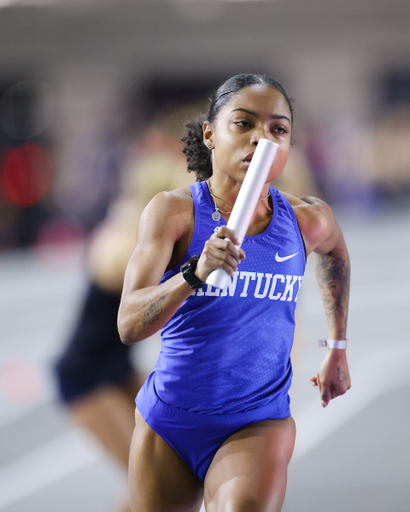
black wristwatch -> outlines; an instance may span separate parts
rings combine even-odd
[[[201,255],[197,254],[190,259],[184,264],[180,268],[184,278],[188,283],[192,289],[196,289],[201,288],[206,284],[197,277],[195,273],[197,267],[197,263]]]

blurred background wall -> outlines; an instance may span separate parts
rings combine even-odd
[[[405,1],[346,1],[341,4],[322,0],[249,2],[198,1],[58,1],[6,2],[0,12],[0,99],[1,204],[0,248],[29,245],[42,236],[50,222],[64,222],[66,237],[86,232],[104,215],[107,203],[118,191],[118,177],[128,144],[137,142],[154,112],[142,112],[146,94],[152,85],[194,87],[205,82],[209,90],[230,74],[246,71],[268,72],[277,77],[295,100],[296,117],[295,148],[304,151],[306,162],[323,196],[333,203],[353,203],[368,208],[409,195],[409,110],[410,100],[409,7]],[[10,169],[17,166],[17,174]]]
[[[168,154],[177,155],[183,119],[204,107],[203,99],[222,81],[236,72],[271,73],[294,99],[295,115],[294,143],[286,171],[274,186],[298,195],[315,194],[330,202],[344,227],[354,265],[350,336],[361,341],[351,351],[358,376],[366,360],[368,380],[362,380],[344,418],[326,410],[333,420],[324,420],[320,411],[306,407],[313,398],[305,391],[309,375],[321,355],[309,356],[311,340],[323,336],[324,318],[312,275],[307,275],[299,306],[301,323],[295,365],[305,380],[295,378],[293,399],[295,415],[301,414],[300,441],[286,510],[335,510],[409,511],[409,444],[403,433],[385,426],[380,434],[369,419],[379,420],[385,410],[379,405],[347,430],[350,436],[335,452],[317,441],[317,424],[322,421],[323,440],[380,393],[362,400],[361,392],[382,375],[401,390],[410,388],[403,365],[409,360],[408,348],[398,352],[401,366],[385,355],[386,341],[404,348],[410,334],[407,327],[410,237],[410,5],[408,0],[287,0],[267,1],[161,0],[0,0],[0,407],[0,509],[7,512],[68,510],[112,511],[117,493],[124,492],[124,481],[105,460],[91,438],[85,438],[56,405],[55,381],[50,367],[71,330],[87,278],[84,251],[96,225],[118,206],[116,197],[137,196],[141,188],[152,186],[149,173],[135,180],[147,155],[166,147]],[[399,397],[393,403],[389,394],[389,418],[408,408]],[[332,489],[327,494],[315,479],[319,464]],[[372,448],[382,441],[397,442],[385,449],[384,458],[377,459]],[[356,433],[364,428],[374,436],[363,436],[358,447]],[[378,345],[378,361],[365,359]],[[396,248],[400,258],[391,263],[391,248]],[[341,485],[333,489],[332,473]],[[309,423],[312,436],[302,430]]]

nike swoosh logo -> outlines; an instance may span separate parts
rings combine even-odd
[[[277,252],[274,259],[278,262],[283,262],[292,258],[298,254],[299,252],[295,253],[291,255],[282,257],[280,257]]]

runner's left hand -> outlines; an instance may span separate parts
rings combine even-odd
[[[328,351],[317,376],[311,377],[312,386],[318,386],[321,397],[321,403],[322,407],[326,407],[329,404],[330,400],[346,393],[351,387],[351,381],[347,361],[345,349],[328,349]]]

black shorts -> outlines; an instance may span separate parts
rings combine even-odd
[[[109,294],[98,288],[95,284],[90,284],[75,329],[65,349],[56,362],[54,367],[57,378],[60,397],[65,402],[70,402],[76,399],[97,387],[106,384],[124,385],[134,372],[130,356],[131,347],[121,343],[117,328],[117,317],[120,300],[120,294]]]

